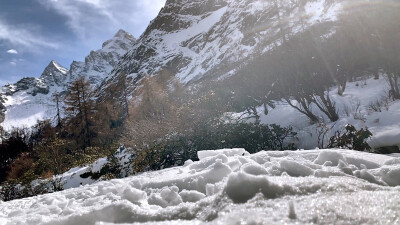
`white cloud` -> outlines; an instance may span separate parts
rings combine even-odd
[[[57,48],[58,44],[55,43],[48,40],[44,37],[38,32],[39,28],[32,26],[28,27],[24,26],[12,26],[8,24],[0,19],[0,41],[5,41],[11,44],[30,51],[39,49],[43,47],[50,48]],[[14,54],[9,52],[7,53]],[[12,50],[14,49],[9,49]]]
[[[11,66],[16,66],[17,64],[17,63],[13,61],[11,62],[10,63]]]
[[[92,38],[99,34],[114,32],[121,28],[133,32],[136,37],[147,27],[149,21],[155,17],[160,9],[164,5],[166,0],[91,0],[39,0],[39,2],[50,10],[54,10],[67,18],[67,26],[78,36],[83,39]]]
[[[18,51],[14,49],[11,49],[7,51],[7,53],[12,54],[18,54]]]

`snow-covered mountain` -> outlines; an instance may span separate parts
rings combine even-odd
[[[132,76],[155,75],[162,69],[167,70],[185,83],[192,82],[207,76],[221,77],[225,75],[234,74],[240,64],[260,55],[277,46],[284,40],[316,24],[324,23],[328,24],[336,20],[341,10],[342,0],[295,1],[285,0],[280,1],[250,0],[168,0],[165,6],[132,48],[123,58],[112,75],[117,76],[123,72]],[[333,24],[326,29],[326,34],[332,32]]]
[[[88,78],[94,86],[99,86],[112,70],[121,57],[133,46],[136,40],[132,35],[123,30],[119,30],[114,37],[107,41],[102,45],[102,49],[92,52],[85,58],[85,62],[74,61],[71,65],[69,70],[59,64],[55,61],[51,61],[39,78],[31,77],[22,79],[14,84],[4,86],[0,90],[0,123],[7,131],[13,127],[29,127],[35,124],[37,120],[52,119],[55,115],[56,109],[53,100],[53,94],[57,92],[62,93],[66,91],[69,83],[79,76],[83,76]]]

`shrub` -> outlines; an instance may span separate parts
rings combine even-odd
[[[91,179],[95,180],[99,180],[99,179],[103,180],[107,180],[116,178],[120,178],[124,177],[125,174],[123,173],[124,165],[121,165],[121,162],[117,155],[120,151],[124,149],[124,147],[120,147],[118,151],[111,154],[107,156],[107,163],[97,172],[90,171],[80,175],[80,177],[85,179],[90,177]]]
[[[5,182],[3,182],[0,191],[0,199],[4,201],[9,201],[17,199],[25,198],[48,193],[52,193],[56,191],[62,191],[63,187],[62,178],[56,179],[58,178],[43,180],[39,180],[33,181],[38,178],[34,174],[32,169],[24,174],[21,178],[17,179],[10,179]]]
[[[329,141],[328,148],[344,148],[356,150],[361,151],[369,151],[372,149],[371,148],[367,142],[367,141],[371,136],[372,138],[372,134],[367,128],[358,130],[352,125],[347,124],[345,127],[344,133],[340,132],[342,131],[337,131],[334,136],[331,137]]]
[[[378,99],[375,101],[369,102],[371,103],[367,106],[367,110],[370,112],[382,112],[384,110],[388,111],[390,106],[390,98],[386,96],[382,96],[382,97]]]

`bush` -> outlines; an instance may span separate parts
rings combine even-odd
[[[0,199],[4,201],[9,201],[17,199],[25,198],[48,193],[52,193],[58,191],[63,191],[63,186],[62,179],[57,179],[57,178],[45,180],[41,180],[33,181],[38,178],[34,174],[32,169],[24,174],[21,178],[17,179],[10,179],[2,184],[0,191]]]
[[[367,141],[371,136],[372,138],[372,134],[366,127],[365,131],[363,128],[359,130],[358,130],[352,125],[347,124],[345,127],[344,133],[340,132],[342,131],[337,131],[334,136],[331,137],[329,141],[328,148],[343,148],[356,150],[361,151],[369,151],[372,149],[371,148],[367,142]]]
[[[133,171],[140,172],[151,170],[157,170],[175,166],[183,165],[186,160],[198,160],[197,156],[197,152],[201,150],[219,149],[226,148],[244,148],[251,153],[254,153],[263,150],[274,150],[295,149],[295,145],[292,143],[285,145],[289,138],[294,138],[296,134],[291,127],[283,128],[276,124],[270,125],[265,125],[258,123],[222,123],[215,124],[207,128],[201,129],[191,133],[183,134],[171,134],[148,145],[142,147],[142,149],[137,149],[138,154],[133,161]]]
[[[384,110],[388,111],[390,106],[390,98],[386,96],[382,96],[381,98],[371,102],[370,103],[367,108],[368,111],[371,112],[382,112]]]
[[[117,154],[118,154],[125,149],[124,147],[120,147],[118,151],[112,153],[107,156],[107,163],[97,172],[90,171],[80,175],[80,177],[85,179],[90,177],[91,179],[95,180],[99,180],[99,179],[103,180],[107,180],[117,178],[122,178],[128,174],[126,171],[124,174],[124,169],[127,169],[121,164],[121,160],[118,158]]]

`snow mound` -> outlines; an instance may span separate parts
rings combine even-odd
[[[359,224],[398,224],[400,220],[398,214],[400,210],[400,161],[397,157],[336,149],[328,150],[290,151],[277,152],[273,151],[264,151],[251,155],[243,149],[225,149],[221,150],[199,152],[200,161],[195,162],[187,161],[184,166],[144,173],[124,179],[105,181],[66,190],[61,192],[19,200],[0,203],[0,224],[130,224],[134,223],[159,224],[308,224]]]

